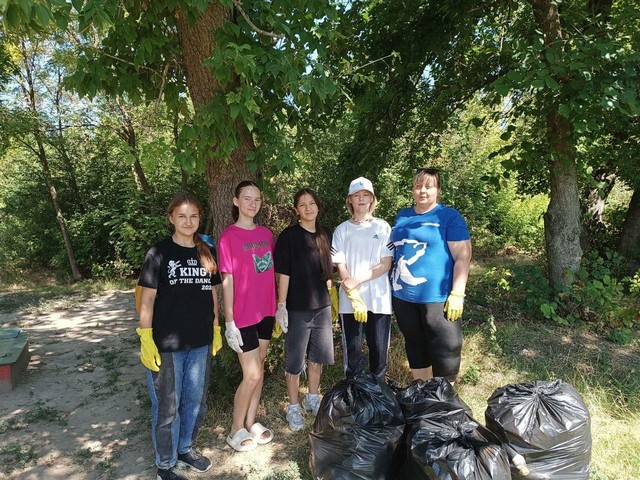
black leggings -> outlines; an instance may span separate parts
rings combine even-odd
[[[444,377],[451,381],[455,381],[460,366],[463,335],[460,320],[453,322],[447,320],[443,311],[444,303],[416,304],[393,297],[392,299],[394,312],[400,329],[404,337],[406,352],[411,370],[432,367],[434,377]]]

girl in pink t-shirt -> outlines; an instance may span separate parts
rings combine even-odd
[[[222,232],[219,243],[219,267],[222,277],[224,308],[226,327],[225,336],[230,347],[237,352],[244,377],[235,394],[232,426],[226,442],[237,451],[246,451],[254,449],[260,444],[269,443],[273,438],[273,432],[256,421],[256,417],[263,384],[264,365],[273,329],[276,304],[273,253],[274,242],[272,233],[268,228],[256,225],[253,219],[260,209],[262,200],[260,189],[252,181],[243,181],[235,188],[233,215],[235,222]]]

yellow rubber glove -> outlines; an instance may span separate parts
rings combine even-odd
[[[338,292],[336,288],[331,287],[328,288],[331,301],[331,316],[334,323],[338,321],[339,315],[339,297]]]
[[[218,325],[214,325],[213,330],[212,354],[212,356],[216,356],[217,352],[221,349],[223,345],[221,333],[221,327]]]
[[[367,307],[360,295],[357,289],[353,289],[349,291],[348,290],[347,295],[352,304],[353,311],[356,321],[363,323],[367,321]]]
[[[457,293],[452,291],[449,295],[445,303],[444,307],[444,311],[448,320],[451,321],[456,321],[462,316],[463,310],[464,299],[465,295]]]
[[[278,322],[274,322],[274,325],[272,333],[272,338],[276,338],[274,339],[280,338],[282,334],[282,330]]]
[[[146,368],[155,372],[159,372],[159,367],[161,364],[161,358],[156,345],[154,342],[152,334],[152,328],[137,328],[136,331],[140,337],[141,345],[140,355],[141,361]]]

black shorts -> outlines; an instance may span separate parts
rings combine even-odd
[[[432,367],[434,376],[441,377],[454,381],[459,371],[463,338],[460,320],[453,322],[447,320],[444,314],[444,303],[433,303],[421,304],[409,302],[393,297],[392,300],[394,312],[400,329],[405,339],[405,347],[409,364],[411,369],[420,369]]]
[[[264,318],[258,323],[250,326],[239,328],[243,341],[241,348],[243,352],[249,352],[259,347],[259,340],[271,340],[275,319],[272,315]]]

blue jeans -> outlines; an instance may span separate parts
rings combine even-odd
[[[156,465],[162,469],[169,469],[176,464],[178,454],[188,453],[191,449],[206,412],[206,397],[209,381],[211,345],[206,345],[201,347],[174,352],[160,353],[161,359],[160,372],[147,371],[147,384],[152,406],[152,439],[156,455]]]
[[[361,372],[365,366],[365,361],[362,354],[363,336],[366,336],[367,345],[369,350],[369,366],[370,372],[380,379],[384,379],[388,364],[388,351],[390,342],[391,314],[378,314],[368,311],[366,323],[356,321],[353,314],[340,314],[342,330],[342,341],[345,376],[350,378]]]

